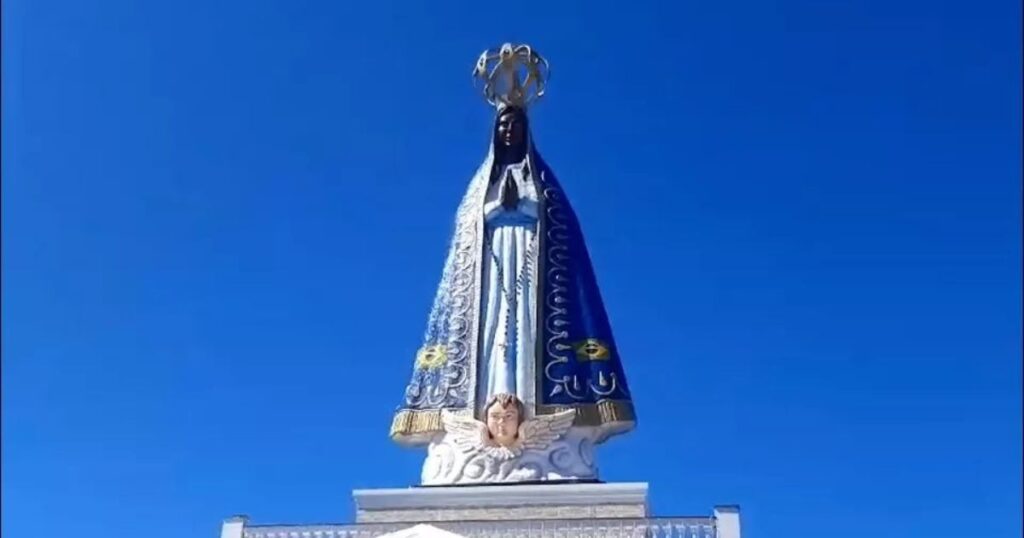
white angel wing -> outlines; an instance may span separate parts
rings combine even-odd
[[[575,408],[548,415],[539,415],[522,423],[519,430],[519,442],[524,449],[542,450],[566,433],[572,425],[576,414]]]
[[[467,453],[473,452],[487,445],[488,436],[486,424],[470,416],[461,415],[442,410],[441,419],[445,430],[450,436],[460,451]]]

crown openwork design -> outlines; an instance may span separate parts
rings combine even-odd
[[[549,63],[528,45],[514,45],[506,43],[499,48],[487,49],[481,54],[473,71],[476,86],[480,87],[487,102],[496,107],[503,105],[525,108],[543,96],[550,74]]]

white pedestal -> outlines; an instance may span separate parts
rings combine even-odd
[[[353,495],[356,506],[356,523],[537,520],[549,519],[644,518],[648,516],[647,483],[625,483],[609,484],[589,483],[523,484],[427,487],[400,489],[354,490]]]
[[[508,459],[492,456],[483,448],[471,453],[465,452],[451,434],[442,435],[430,443],[421,475],[421,485],[454,485],[574,480],[595,480],[598,476],[594,447],[599,433],[596,429],[573,427],[564,435],[540,450],[525,449],[518,457]]]
[[[522,484],[423,487],[399,489],[374,489],[353,491],[357,521],[353,524],[277,525],[251,525],[245,517],[233,517],[224,522],[220,538],[491,538],[499,536],[530,538],[740,538],[740,514],[737,506],[715,506],[713,515],[655,517],[648,513],[647,483],[556,483]]]

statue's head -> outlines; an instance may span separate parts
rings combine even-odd
[[[526,115],[522,109],[514,107],[507,107],[500,112],[498,118],[496,128],[497,140],[498,144],[508,148],[512,148],[524,144],[526,136]]]
[[[484,409],[487,428],[493,442],[504,447],[512,445],[517,439],[519,426],[525,414],[523,404],[514,394],[501,393],[492,396],[488,401]]]
[[[494,148],[496,163],[509,164],[522,161],[526,156],[528,145],[528,120],[524,109],[508,106],[500,110],[496,119],[494,134]]]

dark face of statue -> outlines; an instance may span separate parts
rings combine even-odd
[[[523,143],[525,126],[523,119],[517,111],[507,111],[500,116],[497,127],[497,137],[500,144],[508,148],[514,148],[518,147]]]

